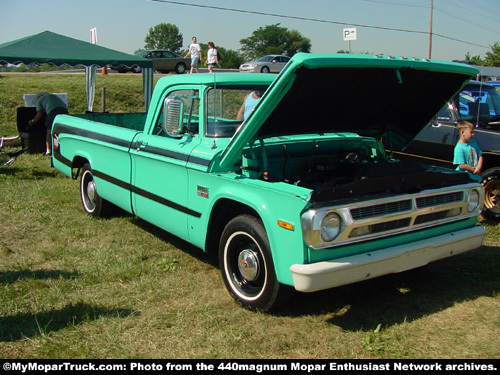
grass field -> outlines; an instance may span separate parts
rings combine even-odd
[[[50,167],[50,160],[40,155],[23,154],[9,169],[0,169],[0,358],[294,358],[433,358],[500,358],[500,232],[496,223],[481,220],[488,230],[485,245],[480,249],[410,271],[316,293],[295,295],[282,312],[273,315],[247,311],[236,304],[225,290],[217,263],[199,250],[135,217],[124,214],[104,220],[91,218],[82,211],[77,183]],[[0,75],[0,135],[11,135],[15,130],[15,108],[22,105],[22,94],[40,91],[67,92],[72,113],[85,108],[84,80],[82,75],[26,75]],[[136,111],[142,108],[142,84],[139,74],[98,76],[97,87],[105,85],[109,100],[109,111]]]

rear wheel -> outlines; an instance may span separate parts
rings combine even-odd
[[[91,168],[88,163],[83,166],[82,171],[80,182],[80,194],[83,207],[84,211],[89,214],[95,217],[105,217],[109,215],[112,206],[111,203],[105,200],[98,194],[94,179],[93,173]]]
[[[183,74],[185,73],[187,68],[185,64],[181,63],[177,64],[175,68],[175,72],[178,74]]]
[[[485,188],[485,198],[484,207],[482,212],[484,216],[490,219],[496,220],[500,220],[500,196],[499,198],[500,190],[500,170],[495,168],[486,170],[481,178],[482,178],[482,183]]]
[[[219,258],[222,275],[225,285],[232,297],[242,305],[252,310],[270,311],[279,307],[291,296],[292,288],[278,282],[276,276],[268,239],[265,229],[261,221],[250,215],[241,215],[229,221],[222,234],[219,249]]]

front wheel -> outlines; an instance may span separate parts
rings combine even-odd
[[[270,71],[269,67],[266,66],[262,67],[261,72],[262,73],[266,73],[264,74],[270,73]]]
[[[292,288],[278,282],[276,276],[268,239],[265,229],[261,221],[251,215],[240,215],[231,220],[226,226],[221,237],[219,249],[219,258],[221,271],[224,282],[231,296],[243,306],[253,310],[270,311],[279,307],[291,296]]]
[[[481,177],[482,179],[482,183],[485,188],[485,199],[484,206],[482,214],[486,217],[493,220],[500,220],[500,196],[499,198],[500,190],[500,169],[492,168],[485,171]]]
[[[92,170],[88,163],[83,166],[81,178],[80,183],[80,194],[83,207],[84,211],[89,214],[95,217],[104,217],[108,216],[111,210],[111,203],[105,200],[98,194]]]

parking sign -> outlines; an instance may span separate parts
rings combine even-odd
[[[356,40],[357,38],[357,33],[356,28],[344,28],[343,31],[343,40],[346,41]]]

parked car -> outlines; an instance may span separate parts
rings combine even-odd
[[[391,149],[397,158],[402,159],[410,158],[428,164],[455,169],[457,165],[453,165],[454,148],[459,138],[456,125],[458,121],[468,121],[475,125],[474,138],[483,152],[483,165],[481,179],[486,191],[485,204],[483,214],[490,219],[500,220],[500,95],[494,86],[484,82],[470,81],[454,98],[443,107],[434,120],[430,123],[404,148],[400,147],[406,141],[403,132],[393,133],[385,139],[387,149]]]
[[[259,73],[279,73],[288,62],[290,59],[290,57],[282,55],[266,55],[256,60],[252,61],[242,64],[239,68],[240,72]]]
[[[182,74],[189,70],[191,66],[189,58],[185,58],[182,56],[172,51],[166,50],[145,50],[137,53],[134,55],[150,59],[151,59],[153,63],[153,68],[157,71],[163,73],[167,73],[174,70],[177,74]],[[126,67],[122,67],[118,68],[119,73],[124,73],[128,71],[132,71],[137,73],[141,71],[141,67],[135,66],[130,69]]]
[[[496,90],[500,92],[500,81],[489,81],[486,83],[493,85],[496,89]]]

